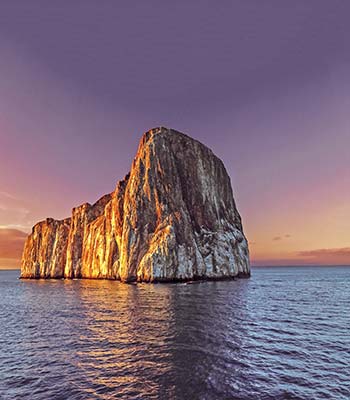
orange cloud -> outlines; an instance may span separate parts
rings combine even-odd
[[[19,268],[19,262],[23,250],[24,242],[27,236],[27,234],[19,230],[15,229],[2,228],[0,231],[0,268]]]
[[[346,263],[350,263],[350,247],[347,247],[343,248],[339,248],[321,249],[301,251],[298,254],[298,256],[303,257],[305,257],[309,259],[315,259],[325,261],[330,260],[335,261],[333,260],[343,261]]]
[[[274,241],[280,241],[284,239],[282,238],[291,238],[291,235],[290,234],[286,234],[284,235],[282,236],[284,237],[280,236],[276,236],[271,239]]]
[[[306,250],[294,252],[292,251],[280,252],[273,254],[254,254],[254,250],[251,254],[251,262],[253,266],[290,266],[313,265],[350,265],[350,247],[344,247],[340,248],[330,248]]]

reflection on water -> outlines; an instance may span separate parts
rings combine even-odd
[[[124,285],[114,281],[18,281],[15,272],[0,272],[0,316],[1,320],[0,345],[0,399],[108,399],[112,398],[141,399],[350,399],[348,372],[350,361],[348,353],[349,343],[350,268],[328,268],[278,269],[256,269],[250,280],[193,284]]]

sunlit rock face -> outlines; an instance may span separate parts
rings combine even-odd
[[[203,144],[177,131],[164,128],[155,128],[143,135],[130,172],[117,186],[114,192],[104,196],[93,205],[86,203],[73,209],[72,218],[61,221],[49,219],[36,225],[26,242],[22,260],[21,278],[94,278],[117,279],[124,281],[170,281],[200,279],[218,279],[250,276],[248,244],[243,232],[241,220],[234,201],[229,177],[222,162]]]
[[[22,258],[21,271],[21,276],[27,278],[53,278],[62,277],[63,273],[63,268],[66,262],[68,238],[70,229],[70,218],[60,221],[55,220],[51,218],[47,218],[46,220],[38,223],[33,227],[32,232],[26,240]]]
[[[78,278],[82,277],[82,258],[85,238],[90,228],[90,224],[103,214],[106,205],[111,199],[111,195],[107,194],[97,201],[93,206],[88,203],[85,203],[78,207],[72,209],[71,226],[68,238],[66,263],[64,270],[64,277],[69,278]]]
[[[94,278],[119,279],[120,255],[121,241],[123,225],[123,213],[125,188],[128,181],[128,176],[123,180],[118,183],[116,189],[112,194],[109,201],[105,206],[102,213],[95,219],[87,225],[84,235],[82,255],[82,262],[81,277]]]

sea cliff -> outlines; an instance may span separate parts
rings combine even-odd
[[[184,134],[174,130],[161,127],[146,132],[141,140],[129,174],[119,182],[113,192],[104,196],[92,205],[87,203],[72,209],[72,217],[60,221],[49,218],[35,225],[26,241],[22,257],[21,278],[91,278],[118,279],[124,282],[136,281],[175,281],[199,279],[220,279],[250,276],[248,244],[243,232],[242,223],[234,201],[230,179],[222,162],[208,147]]]

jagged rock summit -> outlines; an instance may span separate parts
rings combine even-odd
[[[199,279],[218,279],[238,277],[248,277],[250,273],[248,245],[243,232],[241,219],[234,202],[230,179],[221,160],[206,146],[184,134],[171,129],[161,127],[150,130],[143,135],[129,174],[117,184],[115,191],[104,196],[92,205],[87,203],[72,209],[72,217],[60,221],[49,218],[35,225],[25,244],[21,267],[21,278],[90,278],[119,279],[125,282],[136,281],[175,281]]]

